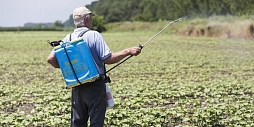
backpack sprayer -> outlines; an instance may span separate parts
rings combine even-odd
[[[177,22],[185,20],[189,17],[186,16],[184,17],[182,17],[173,21],[172,21],[161,30],[156,34],[152,37],[146,42],[142,45],[137,46],[142,49],[143,48],[145,48],[143,47],[151,41],[162,32],[168,27],[174,23],[175,22]],[[110,72],[112,70],[126,61],[133,56],[131,54],[130,56],[123,60],[121,62],[114,66],[112,68],[105,72],[106,73]]]

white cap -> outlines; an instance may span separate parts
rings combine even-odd
[[[73,12],[73,20],[79,20],[83,17],[85,16],[83,15],[92,14],[94,17],[94,15],[88,8],[84,7],[80,7],[76,8]]]

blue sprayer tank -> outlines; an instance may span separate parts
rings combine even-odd
[[[63,77],[66,84],[66,88],[71,88],[84,83],[92,82],[98,78],[99,78],[99,74],[97,68],[97,67],[92,56],[89,48],[86,42],[80,37],[70,42],[66,42],[54,48],[56,58],[57,58]],[[67,50],[67,55],[66,53]]]

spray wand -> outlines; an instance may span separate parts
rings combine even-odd
[[[138,44],[140,45],[138,46],[140,49],[145,48],[143,47],[151,41],[162,32],[168,27],[174,23],[175,22],[177,22],[182,21],[187,19],[187,16],[184,17],[182,17],[173,21],[172,21],[161,30],[156,34],[152,37],[146,42],[142,45]],[[105,74],[109,72],[118,66],[126,61],[134,55],[130,55],[130,56],[123,60],[113,67],[107,71],[106,70]]]

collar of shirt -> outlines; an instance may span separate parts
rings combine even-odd
[[[88,28],[86,27],[79,27],[81,28],[77,28],[73,31],[76,33],[76,32],[80,33],[81,31],[88,30]]]

